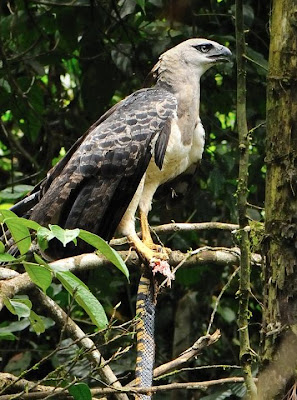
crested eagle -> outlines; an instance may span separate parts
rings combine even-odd
[[[152,87],[139,90],[133,93],[108,110],[72,147],[61,161],[48,173],[46,178],[37,186],[30,195],[11,209],[19,215],[24,215],[42,225],[57,224],[64,228],[81,228],[97,234],[106,240],[110,240],[117,229],[136,249],[140,255],[154,266],[156,260],[167,259],[166,251],[160,252],[151,237],[147,218],[155,191],[162,184],[176,177],[201,159],[204,147],[205,133],[199,116],[200,94],[200,77],[211,67],[220,62],[230,61],[231,53],[229,49],[213,41],[195,38],[183,42],[162,54],[151,72],[156,84]],[[65,255],[65,249],[52,240],[49,250],[51,258],[58,258]],[[88,245],[80,240],[76,248],[73,244],[68,245],[67,255],[89,251]],[[138,208],[139,210],[142,233],[142,241],[137,235],[135,229],[135,215]]]

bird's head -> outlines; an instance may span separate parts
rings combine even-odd
[[[172,48],[161,55],[158,62],[153,69],[152,73],[155,78],[161,78],[162,73],[166,71],[175,72],[178,74],[194,74],[199,77],[215,64],[223,62],[229,62],[232,55],[231,51],[226,47],[214,41],[200,38],[195,38],[184,41]]]
[[[214,65],[218,63],[225,62],[229,62],[232,54],[230,50],[226,47],[214,41],[198,38],[193,38],[195,39],[190,39],[183,42],[168,51],[168,56],[171,51],[173,55],[179,57],[179,60],[185,64],[191,67],[197,68],[201,73],[201,75],[207,70]]]

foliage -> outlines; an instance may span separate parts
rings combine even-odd
[[[27,253],[31,245],[31,235],[28,229],[36,230],[36,234],[41,249],[46,250],[48,241],[55,238],[60,241],[65,247],[67,243],[72,241],[77,244],[77,236],[94,247],[118,268],[122,272],[129,278],[129,273],[126,266],[118,254],[102,239],[96,235],[84,230],[76,229],[73,230],[63,229],[55,225],[50,225],[48,229],[33,221],[18,217],[11,211],[3,209],[0,213],[0,219],[3,232],[5,232],[4,224],[8,228],[20,253],[21,256]],[[107,317],[101,304],[82,281],[69,271],[65,271],[64,265],[48,265],[38,254],[34,254],[35,263],[26,261],[23,257],[16,258],[10,254],[3,251],[1,255],[3,261],[7,261],[16,265],[22,263],[31,280],[45,293],[50,286],[53,278],[57,279],[76,301],[86,312],[89,316],[94,324],[100,329],[105,328],[108,324]],[[45,332],[45,327],[42,320],[32,309],[32,302],[28,299],[23,299],[15,298],[11,300],[7,298],[5,304],[9,311],[20,318],[28,318],[34,331],[39,334]],[[5,250],[4,245],[2,250]]]
[[[195,36],[213,39],[235,50],[234,15],[234,2],[230,0],[191,1],[149,0],[109,0],[99,1],[77,0],[73,2],[48,0],[16,0],[1,2],[0,27],[1,32],[0,97],[1,128],[0,145],[0,195],[1,223],[8,227],[22,256],[16,260],[21,261],[32,279],[76,320],[81,321],[87,333],[94,333],[95,327],[88,324],[88,315],[101,329],[108,320],[98,322],[92,312],[94,299],[98,297],[107,313],[122,322],[132,319],[133,315],[138,272],[131,272],[131,286],[115,271],[107,270],[93,271],[79,279],[67,273],[52,270],[41,258],[26,264],[23,258],[31,244],[31,234],[36,232],[40,247],[45,250],[47,241],[55,237],[64,244],[79,237],[101,250],[127,277],[128,273],[119,256],[97,238],[80,230],[66,232],[55,226],[47,228],[37,226],[31,221],[16,218],[7,209],[32,188],[65,153],[79,136],[109,107],[133,91],[139,88],[161,52],[185,39]],[[188,175],[159,190],[158,199],[151,214],[152,225],[173,221],[214,221],[237,222],[236,191],[238,168],[238,145],[236,121],[235,65],[224,65],[202,77],[201,116],[207,135],[207,143],[202,163],[197,174]],[[188,321],[184,324],[184,333],[190,344],[206,332],[210,316],[217,297],[233,272],[231,267],[216,269],[211,265],[178,270],[173,290],[160,295],[157,319],[157,365],[186,348],[175,345],[179,339],[176,327],[183,316],[176,311],[184,298],[190,294],[191,300],[182,311],[189,313]],[[247,0],[244,6],[247,46],[247,75],[248,127],[251,134],[249,184],[249,218],[254,221],[263,221],[264,186],[265,170],[264,161],[265,81],[267,65],[269,3]],[[13,371],[10,362],[17,353],[16,343],[21,344],[24,363],[20,370],[32,367],[44,351],[51,352],[60,340],[59,333],[51,321],[37,314],[38,305],[34,312],[28,298],[16,298],[7,303],[8,307],[20,320],[5,312],[0,327],[0,338],[8,344],[1,361],[2,370]],[[236,299],[237,283],[234,279],[221,299],[213,327],[222,329],[222,339],[193,362],[193,366],[209,365],[221,360],[226,364],[236,364],[238,359],[238,335],[235,319],[238,304]],[[236,238],[228,234],[208,231],[203,234],[192,232],[159,237],[167,246],[184,251],[204,245],[220,246],[236,244]],[[251,346],[257,351],[259,331],[258,326],[261,316],[260,271],[253,269],[252,274],[252,292],[258,300],[251,303]],[[111,356],[120,347],[125,348],[131,344],[130,335],[123,335],[114,342],[112,338],[116,335],[112,332],[100,339],[106,346],[106,355]],[[122,355],[122,364],[114,365],[114,371],[123,376],[133,368],[135,353],[129,352]],[[210,398],[238,398],[244,395],[228,387],[217,392],[214,388],[206,393]],[[206,369],[199,372],[199,380],[218,378],[225,375],[222,370]],[[0,261],[16,262],[15,258],[0,248]],[[53,357],[45,362],[47,373],[55,369]],[[85,311],[75,304],[62,285],[73,295]],[[188,380],[197,380],[196,371],[186,374]],[[41,370],[30,375],[32,379],[43,378]],[[255,249],[260,240],[254,234]],[[59,371],[50,378],[61,378]],[[51,282],[54,275],[61,283]],[[29,331],[29,324],[39,335]],[[76,352],[75,364],[81,361]],[[93,293],[88,304],[82,304]]]

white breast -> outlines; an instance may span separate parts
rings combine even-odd
[[[202,157],[204,146],[205,133],[199,117],[197,120],[196,126],[194,130],[191,144],[184,145],[182,141],[182,134],[179,128],[176,119],[172,121],[171,131],[162,168],[161,170],[156,166],[153,157],[149,165],[146,173],[143,191],[139,205],[144,212],[148,212],[150,210],[152,198],[157,188],[162,184],[174,178],[184,172],[193,164],[198,162]]]

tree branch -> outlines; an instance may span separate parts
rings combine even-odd
[[[246,61],[244,57],[245,53],[245,42],[243,12],[243,0],[236,0],[236,42],[237,46],[236,50],[237,66],[237,120],[238,128],[240,157],[239,162],[239,172],[237,192],[237,199],[239,226],[240,227],[239,236],[241,253],[240,268],[239,307],[238,321],[239,329],[240,351],[240,359],[245,378],[245,382],[249,399],[255,399],[257,394],[256,386],[251,372],[252,354],[250,343],[248,327],[249,317],[250,270],[251,258],[250,251],[249,228],[246,210],[247,204],[248,184],[249,149],[250,143],[246,117],[246,72],[245,65]]]
[[[190,256],[179,251],[172,251],[169,258],[170,265],[174,267],[180,263],[186,258],[188,259],[183,263],[183,267],[188,267],[196,265],[203,265],[214,264],[219,266],[234,265],[239,265],[240,251],[238,248],[216,248],[206,247],[193,251]],[[74,272],[80,272],[97,268],[110,266],[112,265],[105,257],[92,253],[88,253],[55,261],[49,264],[55,267],[62,266],[64,270],[68,270]],[[21,292],[26,292],[36,287],[26,272],[8,280],[0,281],[0,312],[3,307],[5,298],[12,298],[17,294]],[[126,262],[128,268],[139,267],[141,261],[135,251],[121,251],[119,253]],[[252,258],[253,263],[257,264],[261,264],[261,256],[253,253]]]
[[[192,223],[177,223],[173,223],[167,224],[151,227],[150,228],[153,233],[160,234],[160,233],[171,234],[177,232],[182,232],[208,230],[221,230],[232,231],[238,229],[240,225],[218,222],[214,222]],[[121,245],[127,243],[127,237],[116,239],[111,240],[110,245]],[[139,237],[141,237],[141,233],[138,233]]]
[[[219,340],[221,336],[220,330],[217,330],[211,335],[208,334],[199,338],[191,347],[183,352],[179,357],[154,369],[153,375],[155,379],[156,378],[169,372],[172,370],[177,368],[184,364],[194,357],[198,355],[201,351],[203,349],[213,344]]]
[[[85,351],[86,356],[95,367],[103,381],[108,385],[118,390],[122,390],[122,386],[115,375],[98,350],[94,343],[68,315],[64,312],[62,308],[57,305],[56,302],[44,294],[38,289],[34,289],[34,300],[47,311],[47,315],[51,317],[62,330],[81,348]],[[16,385],[23,386],[18,382],[22,381],[22,377],[20,377],[1,388],[5,391],[11,387],[16,387]],[[26,384],[23,393],[18,393],[18,395],[22,395],[29,390],[33,390],[39,386],[39,383],[32,384],[28,387]],[[122,393],[114,394],[118,400],[128,400],[127,394]],[[24,379],[22,383],[26,382]]]
[[[12,393],[31,390],[40,392],[41,391],[45,392],[49,392],[53,389],[51,387],[43,385],[40,385],[36,386],[35,382],[29,381],[23,378],[16,377],[15,375],[8,373],[1,373],[0,371],[0,390],[6,390],[6,387],[9,387],[9,393]],[[0,396],[0,398],[2,397],[4,396]]]
[[[175,383],[164,385],[155,386],[146,388],[123,388],[123,392],[128,393],[152,394],[159,392],[163,392],[173,390],[187,389],[188,390],[204,390],[208,388],[213,386],[232,383],[236,383],[240,384],[244,382],[244,377],[230,377],[216,380],[205,381],[197,382],[191,382]],[[22,395],[22,399],[27,400],[42,399],[46,396],[50,395],[49,391],[44,392],[38,392],[30,393]],[[117,392],[117,390],[112,388],[97,388],[95,389],[91,389],[92,396],[105,395],[109,394],[113,394]],[[71,396],[63,389],[58,389],[53,392],[56,398],[60,398],[62,399],[69,398],[70,400]],[[11,395],[0,395],[0,400],[11,400]]]
[[[47,310],[48,314],[64,331],[70,338],[76,341],[77,345],[86,351],[86,356],[92,364],[98,367],[98,372],[103,381],[108,385],[118,390],[122,390],[122,386],[113,372],[109,365],[104,365],[106,362],[94,343],[81,329],[52,299],[45,295],[39,290],[35,290],[38,303]],[[129,400],[126,394],[119,393],[114,396],[119,400]]]

